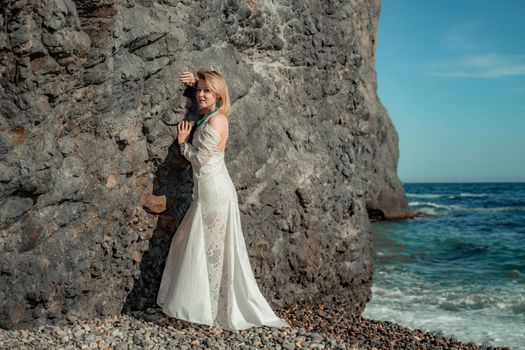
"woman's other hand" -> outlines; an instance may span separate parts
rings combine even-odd
[[[178,143],[181,144],[188,141],[192,126],[189,121],[183,120],[178,124]]]
[[[181,83],[190,86],[195,87],[197,82],[197,80],[193,73],[188,71],[184,71],[186,72],[182,72],[180,76]]]

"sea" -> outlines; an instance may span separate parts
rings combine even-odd
[[[365,318],[394,322],[409,328],[429,331],[465,342],[471,342],[488,346],[507,346],[517,349],[525,350],[525,183],[405,183],[404,187],[410,207],[419,215],[414,219],[373,223],[374,271],[373,295],[363,314]]]

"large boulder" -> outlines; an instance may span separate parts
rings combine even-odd
[[[399,213],[408,208],[395,169],[397,162],[397,135],[376,95],[374,61],[379,1],[356,0],[343,2],[316,0],[240,1],[136,0],[11,0],[0,6],[0,221],[0,328],[21,328],[56,322],[70,315],[88,319],[153,306],[171,239],[191,201],[192,177],[188,162],[179,154],[176,143],[176,124],[184,118],[195,120],[195,103],[185,95],[179,80],[180,71],[213,68],[222,72],[228,81],[233,104],[226,161],[239,196],[243,228],[253,268],[261,290],[273,306],[283,306],[298,301],[339,302],[351,312],[360,313],[369,299],[372,280],[371,235],[367,210]]]

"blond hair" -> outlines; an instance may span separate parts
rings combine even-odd
[[[213,70],[198,70],[197,75],[198,79],[201,80],[206,81],[211,91],[215,94],[217,98],[221,103],[219,111],[227,117],[231,114],[231,105],[227,86],[225,80],[221,74]]]

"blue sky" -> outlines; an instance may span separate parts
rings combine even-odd
[[[378,78],[378,93],[398,132],[400,140],[400,160],[397,171],[402,182],[466,182],[525,181],[525,0],[427,0],[383,0],[380,15],[376,66]]]

